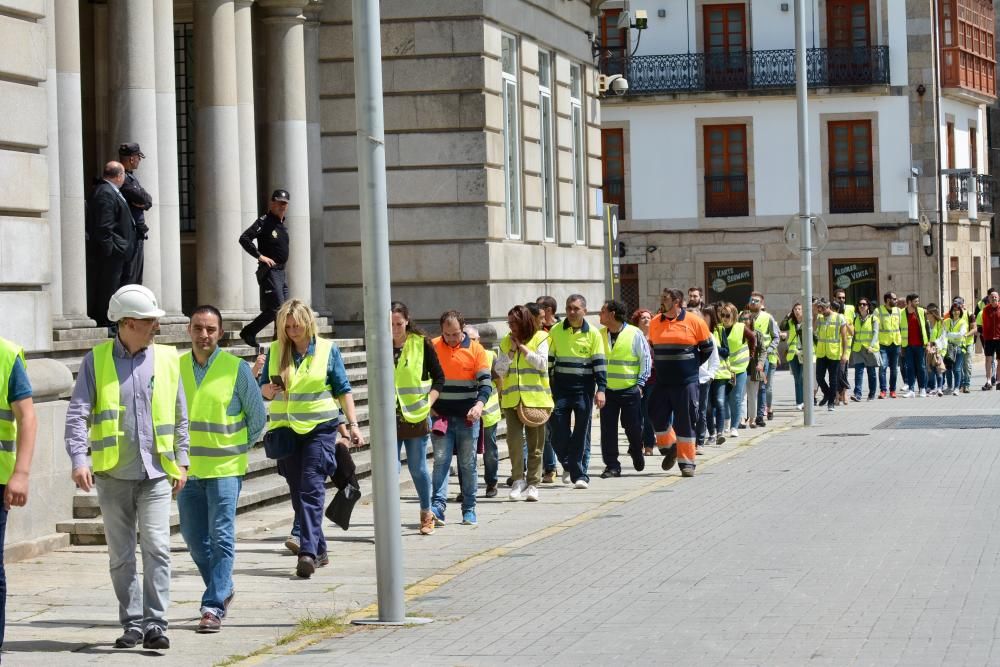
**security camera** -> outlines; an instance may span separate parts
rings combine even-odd
[[[608,75],[599,75],[598,80],[598,92],[602,94],[607,93],[614,95],[622,95],[626,93],[629,87],[627,79],[621,74]]]

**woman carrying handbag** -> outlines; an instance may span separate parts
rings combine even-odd
[[[508,496],[512,500],[539,501],[538,487],[541,481],[543,452],[545,441],[545,426],[554,406],[549,385],[548,362],[548,333],[536,328],[535,320],[524,306],[517,305],[508,312],[508,324],[511,330],[500,342],[501,353],[497,358],[494,369],[501,382],[501,407],[506,418],[508,447],[512,466],[513,486]],[[527,480],[519,462],[524,461],[524,447],[527,446]]]

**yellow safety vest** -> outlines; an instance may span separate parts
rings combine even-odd
[[[765,311],[760,311],[754,319],[753,326],[758,335],[758,345],[765,349],[768,347],[773,339],[771,323],[773,319],[771,315]],[[778,359],[776,350],[768,355],[768,361],[773,365],[777,364]]]
[[[967,350],[974,347],[975,335],[972,331],[972,323],[970,320],[968,311],[963,311],[963,319],[966,324],[967,330],[967,334],[964,341],[964,349]]]
[[[120,398],[120,386],[113,356],[114,341],[107,341],[96,346],[93,351],[95,382],[95,396],[89,433],[89,441],[94,472],[111,471],[119,462],[119,439],[123,434],[119,421],[124,410]],[[151,408],[155,448],[160,457],[160,463],[167,476],[175,479],[180,477],[180,470],[176,463],[174,444],[177,393],[180,380],[180,366],[176,348],[164,345],[152,345],[151,349],[154,356],[154,378]]]
[[[714,377],[715,380],[730,380],[733,376],[732,372],[729,367],[728,361],[720,359],[720,363]],[[722,329],[717,329],[712,332],[713,342],[718,350],[721,348],[721,341],[719,333]]]
[[[855,321],[855,306],[844,304],[844,309],[841,315],[843,315],[846,323],[851,324]],[[846,343],[849,349],[853,349],[853,334],[848,331]]]
[[[879,342],[880,346],[894,345],[898,346],[901,344],[900,321],[900,309],[894,306],[890,311],[883,305],[879,306],[878,310],[879,322]]]
[[[491,377],[490,383],[492,391],[483,409],[481,418],[483,428],[488,428],[497,424],[501,417],[501,410],[497,388]],[[492,350],[486,350],[486,353],[491,373],[496,357],[496,353]]]
[[[908,347],[908,318],[905,309],[900,314],[900,331],[901,347]],[[928,338],[925,317],[925,309],[918,306],[916,310],[922,339],[922,343],[925,347],[928,342]]]
[[[0,484],[6,485],[9,481],[15,465],[16,453],[17,426],[11,406],[8,393],[9,381],[16,359],[20,358],[25,364],[23,349],[19,346],[8,340],[0,338],[0,379],[3,383],[0,393]]]
[[[180,357],[181,378],[184,388],[188,411],[190,447],[189,451],[190,463],[189,476],[205,479],[238,476],[246,474],[248,462],[248,452],[251,446],[244,412],[234,416],[227,415],[228,407],[232,402],[242,359],[220,349],[199,385],[195,379],[193,365],[195,361],[192,352],[187,352]]]
[[[948,334],[947,338],[949,347],[953,346],[962,351],[966,351],[968,344],[968,336],[954,337],[954,334],[961,334],[963,326],[968,327],[968,320],[967,316],[964,312],[962,316],[959,320],[952,320],[950,316],[943,321],[946,333]]]
[[[860,352],[865,345],[872,339],[872,335],[874,331],[874,316],[870,315],[863,323],[857,316],[854,320],[854,327],[855,331],[854,338],[851,348],[853,352]],[[880,350],[880,345],[877,340],[871,351],[876,352]]]
[[[741,322],[737,322],[733,326],[727,338],[727,343],[729,350],[729,357],[721,363],[715,379],[728,379],[746,371],[749,364],[749,347],[744,338],[745,325]],[[716,336],[717,343],[721,338],[721,334]],[[718,332],[724,332],[724,328],[720,327]]]
[[[501,395],[501,406],[505,409],[514,409],[521,401],[526,407],[547,408],[554,407],[547,370],[540,371],[529,364],[525,355],[518,351],[502,384]],[[534,353],[547,338],[549,334],[539,329],[525,346]],[[512,348],[512,342],[509,334],[502,339],[500,346],[501,352],[508,355]]]
[[[796,357],[799,347],[799,342],[796,323],[791,318],[788,322],[788,331],[786,357],[786,361],[789,362]]]
[[[626,323],[619,334],[613,347],[610,343],[610,336],[606,327],[601,330],[604,345],[607,367],[607,389],[620,391],[636,386],[638,381],[640,370],[640,358],[633,352],[635,337],[641,335],[640,329]]]
[[[818,339],[815,350],[816,357],[839,360],[841,356],[841,327],[846,324],[843,315],[833,312],[830,316],[821,316],[817,318],[816,334]]]
[[[431,408],[429,398],[432,382],[430,378],[423,380],[425,337],[411,332],[406,338],[394,371],[394,381],[397,406],[403,419],[409,423],[420,423],[428,418]]]
[[[329,356],[333,347],[332,341],[317,337],[314,341],[313,353],[306,356],[292,373],[290,384],[271,401],[269,430],[281,427],[289,427],[298,434],[307,434],[323,423],[338,419],[340,415],[339,405],[332,394],[332,388],[327,381],[327,368]],[[270,343],[269,376],[280,375],[279,359],[281,352],[281,344],[277,340]]]

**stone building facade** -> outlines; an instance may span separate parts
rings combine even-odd
[[[602,20],[601,46],[608,71],[623,71],[630,80],[629,93],[602,99],[605,199],[622,204],[623,288],[636,304],[655,305],[663,287],[701,285],[711,297],[740,302],[754,289],[765,292],[770,309],[783,312],[800,299],[801,262],[785,245],[783,228],[798,211],[793,3],[693,1],[683,10],[651,17],[637,52],[630,53],[636,32],[618,33],[616,21]],[[836,286],[846,286],[850,299],[879,296],[887,290],[921,293],[922,302],[981,297],[990,283],[991,182],[987,158],[985,105],[995,99],[991,36],[987,53],[971,46],[972,30],[992,34],[993,3],[976,0],[895,1],[891,0],[807,0],[809,94],[810,188],[813,212],[823,217],[829,230],[828,243],[814,258],[814,294],[829,295]],[[918,169],[916,215],[911,212],[910,170]],[[608,2],[602,8],[613,17],[624,3]],[[969,183],[978,206],[969,211]]]

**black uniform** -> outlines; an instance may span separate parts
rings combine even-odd
[[[144,241],[148,236],[148,227],[145,222],[144,213],[152,207],[152,199],[148,192],[144,190],[134,173],[126,170],[125,181],[120,191],[122,195],[129,204],[129,210],[134,223],[135,231],[135,251],[128,267],[128,274],[126,284],[142,284],[144,264]]]
[[[241,338],[249,344],[254,345],[257,334],[275,319],[277,311],[288,297],[285,267],[289,253],[289,238],[287,228],[281,219],[269,212],[259,218],[243,232],[239,239],[240,245],[252,256],[258,259],[262,255],[274,260],[276,266],[270,267],[260,262],[255,273],[260,290],[260,315],[244,327],[240,334]]]
[[[88,283],[88,307],[90,316],[103,326],[108,326],[107,309],[110,298],[122,285],[129,284],[128,269],[134,259],[136,250],[134,222],[125,199],[113,184],[103,180],[97,185],[87,205],[86,212],[86,250],[90,279]]]

